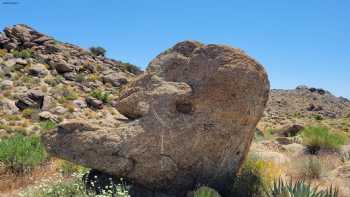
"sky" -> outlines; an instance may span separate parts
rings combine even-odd
[[[292,89],[301,84],[326,89],[338,96],[350,97],[350,0],[344,0],[208,0],[85,0],[0,0],[0,29],[19,23],[30,25],[39,31],[54,37],[58,40],[78,45],[85,48],[93,46],[101,46],[106,49],[108,57],[132,63],[144,69],[155,56],[180,41],[187,40],[196,40],[208,44],[224,44],[240,48],[264,65],[268,73],[272,88]]]

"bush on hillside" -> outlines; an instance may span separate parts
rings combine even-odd
[[[18,58],[22,58],[24,59],[33,57],[33,51],[29,49],[23,49],[25,50],[18,51],[16,50],[11,53],[15,56],[14,57]]]
[[[90,95],[95,98],[103,102],[103,103],[107,103],[109,102],[109,98],[110,94],[107,92],[106,92],[99,90],[95,90],[93,91],[92,91]]]
[[[139,68],[135,65],[128,63],[124,63],[125,69],[129,72],[137,75],[138,74],[142,73],[141,69]]]
[[[342,145],[344,145],[346,141],[346,137],[343,135],[331,132],[327,128],[315,126],[313,127],[309,127],[305,128],[302,132],[302,136],[303,142],[307,147],[308,149],[311,154],[317,154],[319,150],[323,149],[330,150],[334,151],[339,149]]]
[[[96,56],[103,56],[104,58],[106,51],[104,48],[101,47],[92,47],[89,49],[92,54]]]

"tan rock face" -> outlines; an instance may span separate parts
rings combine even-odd
[[[205,184],[221,191],[230,181],[241,165],[245,157],[254,134],[255,126],[261,117],[268,98],[269,84],[266,73],[261,65],[238,49],[220,45],[204,45],[200,43],[191,41],[186,41],[177,44],[172,48],[156,57],[150,64],[146,72],[128,85],[123,91],[115,106],[121,114],[125,115],[129,119],[123,121],[120,126],[112,130],[101,128],[96,125],[90,126],[84,122],[62,124],[58,129],[43,137],[49,152],[57,156],[133,181],[136,185],[140,185],[150,189],[167,191],[171,193],[188,190],[199,184]]]

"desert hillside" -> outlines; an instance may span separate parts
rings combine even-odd
[[[88,49],[59,41],[26,25],[16,25],[5,29],[0,34],[0,196],[84,196],[85,187],[80,177],[90,169],[50,155],[45,151],[40,137],[61,125],[64,131],[68,133],[72,130],[84,130],[87,124],[96,126],[100,132],[113,132],[115,128],[129,121],[138,121],[140,112],[133,108],[134,103],[128,100],[121,104],[130,107],[124,110],[116,100],[130,96],[134,90],[145,89],[138,97],[150,94],[155,101],[160,96],[179,96],[172,91],[186,91],[187,86],[174,85],[160,80],[154,86],[155,80],[139,79],[143,72],[137,66],[124,62],[107,58],[103,48],[95,47]],[[350,145],[348,139],[350,135],[350,102],[347,98],[335,96],[330,92],[321,88],[299,86],[292,90],[282,90],[272,89],[263,115],[258,124],[248,155],[241,155],[246,160],[232,185],[233,196],[263,196],[263,188],[280,178],[284,180],[302,180],[323,191],[327,191],[331,188],[336,188],[339,196],[350,196]],[[162,54],[164,59],[160,58],[154,60],[151,64],[156,71],[158,64],[168,65],[164,60],[179,50],[186,57],[196,53],[185,47],[194,45],[201,50],[213,51],[211,55],[217,55],[215,50],[222,50],[224,54],[231,50],[220,46],[206,46],[193,42],[185,42]],[[192,107],[183,100],[180,105],[176,105],[176,109],[184,114],[181,119],[191,113]],[[128,187],[123,184],[117,186],[120,196],[128,196]],[[167,78],[175,78],[170,71],[174,69],[174,76],[181,77],[175,68],[169,67]],[[72,120],[80,120],[81,124],[64,124]],[[240,56],[247,58],[237,49],[231,49]],[[166,88],[155,91],[151,88],[163,86]],[[128,86],[135,87],[132,91],[124,91]],[[222,100],[215,98],[213,104]],[[214,123],[209,123],[205,126],[212,127]],[[217,58],[221,61],[228,61],[224,58]],[[103,138],[99,138],[101,143],[105,143]],[[213,148],[217,147],[219,143],[214,143]],[[245,153],[238,151],[237,156]],[[173,170],[167,176],[172,177]],[[204,61],[193,58],[193,61]],[[217,192],[208,189],[212,194]],[[183,128],[191,128],[188,124]]]

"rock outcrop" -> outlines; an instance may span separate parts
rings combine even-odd
[[[121,123],[118,127],[111,130],[88,124],[87,121],[71,121],[67,123],[63,123],[55,130],[46,134],[43,138],[49,152],[54,155],[128,180],[149,190],[166,192],[180,197],[187,191],[199,184],[207,185],[223,192],[231,182],[234,174],[240,167],[246,155],[253,137],[255,127],[263,113],[268,98],[269,84],[266,72],[262,66],[239,49],[218,45],[205,45],[192,41],[186,41],[177,44],[173,47],[155,58],[150,64],[146,72],[128,84],[115,104],[119,112],[128,118]]]

